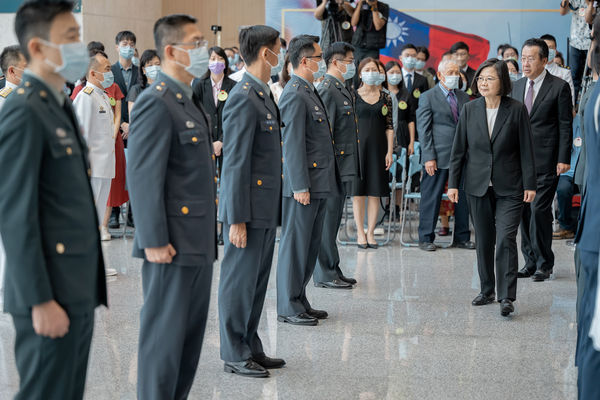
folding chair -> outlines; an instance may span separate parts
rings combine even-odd
[[[390,184],[390,196],[389,211],[387,233],[387,238],[379,245],[386,245],[395,239],[396,233],[396,217],[395,213],[396,195],[397,191],[403,189],[405,180],[404,178],[406,163],[406,155],[407,153],[406,148],[402,148],[400,156],[399,158],[395,153],[393,156],[393,162],[390,168],[390,172],[392,176],[392,180]],[[397,171],[398,167],[402,167],[402,173],[400,182],[397,181]],[[403,192],[401,192],[400,204],[402,204],[402,196]]]
[[[415,145],[415,151],[413,155],[409,156],[408,168],[404,168],[403,175],[403,179],[405,182],[403,193],[403,198],[401,214],[401,225],[400,240],[402,245],[408,247],[418,246],[418,239],[413,238],[412,216],[416,215],[416,211],[414,214],[410,209],[410,203],[420,203],[421,197],[421,192],[412,192],[412,179],[415,174],[421,171],[420,158],[420,147],[417,142]],[[408,233],[411,241],[405,241],[404,237],[405,229],[408,223]]]

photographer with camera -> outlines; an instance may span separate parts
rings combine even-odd
[[[355,48],[355,60],[357,64],[363,59],[369,57],[379,59],[379,51],[386,46],[386,40],[387,22],[389,15],[389,7],[387,4],[377,0],[359,0],[352,16],[351,23],[356,29],[352,43]]]
[[[351,22],[352,16],[355,10],[351,4],[351,0],[316,0],[317,7],[314,13],[316,19],[322,21],[321,42],[320,44],[322,48],[328,48],[332,43],[341,42],[351,43],[354,32]]]

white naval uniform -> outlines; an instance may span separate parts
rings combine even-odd
[[[102,223],[106,209],[110,190],[111,181],[115,175],[115,141],[114,116],[109,98],[102,88],[97,87],[88,82],[86,86],[79,92],[74,101],[73,105],[89,150],[89,157],[91,169],[91,184],[100,225]]]
[[[14,92],[18,85],[12,83],[7,80],[4,88],[0,92],[0,112],[8,97]],[[1,237],[0,238],[0,293],[3,289],[4,278],[5,264],[6,259]],[[0,297],[0,304],[2,301]]]
[[[574,86],[571,71],[568,69],[561,67],[554,62],[546,64],[546,70],[551,74],[556,77],[560,78],[564,80],[569,84],[571,91],[573,104],[575,104],[576,99],[575,98]]]

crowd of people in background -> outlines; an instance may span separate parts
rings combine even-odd
[[[275,29],[259,25],[240,30],[239,42],[230,47],[208,46],[192,16],[174,15],[161,18],[154,27],[156,49],[138,49],[136,35],[130,31],[117,32],[114,43],[119,59],[110,61],[103,43],[93,41],[80,48],[78,34],[34,30],[42,22],[78,30],[68,2],[30,2],[19,10],[15,24],[20,45],[6,47],[0,56],[6,86],[0,92],[0,107],[7,105],[0,126],[0,168],[17,172],[0,185],[2,193],[13,193],[17,182],[24,182],[23,197],[44,185],[45,176],[31,178],[26,165],[14,165],[6,146],[20,147],[41,166],[45,161],[25,134],[18,138],[8,124],[23,127],[44,101],[62,119],[50,128],[48,171],[63,168],[61,156],[88,154],[71,168],[85,170],[92,196],[78,194],[82,203],[95,204],[95,215],[78,215],[98,228],[98,240],[111,241],[111,230],[126,224],[137,229],[133,255],[143,258],[144,302],[141,317],[138,388],[141,398],[172,398],[190,390],[202,343],[217,243],[224,246],[219,293],[221,352],[225,371],[249,377],[268,377],[268,369],[282,367],[286,361],[265,356],[257,331],[272,262],[277,225],[282,224],[277,273],[278,321],[312,327],[328,317],[327,311],[314,309],[305,295],[308,282],[327,289],[353,289],[358,282],[343,273],[336,241],[346,199],[351,197],[359,251],[379,248],[375,235],[384,198],[390,197],[391,167],[401,155],[417,158],[423,168],[416,174],[414,191],[420,191],[418,245],[422,251],[437,251],[436,236],[452,236],[452,247],[476,251],[481,290],[472,302],[474,307],[499,302],[502,317],[513,313],[518,277],[540,282],[550,280],[554,267],[553,240],[573,239],[577,231],[578,333],[577,363],[581,398],[595,398],[600,359],[590,335],[595,309],[598,257],[598,127],[600,25],[590,1],[563,1],[561,12],[573,14],[568,59],[561,56],[556,38],[547,33],[518,44],[501,44],[496,58],[472,66],[468,43],[453,43],[437,65],[431,65],[428,48],[405,43],[399,59],[382,64],[378,53],[385,45],[389,5],[376,0],[360,0],[354,5],[341,0],[318,1],[314,16],[322,22],[322,37],[300,35],[286,42]],[[32,319],[36,334],[55,338],[65,336],[67,327],[41,324],[27,309],[52,300],[47,275],[27,297],[31,276],[22,276],[21,264],[29,259],[31,275],[40,273],[18,242],[23,221],[11,206],[27,201],[13,194],[0,199],[0,226],[7,250],[6,308],[14,314],[18,340],[31,340]],[[85,246],[66,232],[42,246],[59,255],[79,254]],[[88,310],[106,302],[103,276],[86,280]],[[76,314],[78,297],[72,293],[38,312]],[[91,241],[85,245],[95,257],[90,271],[116,276]],[[28,368],[19,366],[23,399],[35,385]],[[524,267],[518,268],[517,232],[520,226]],[[31,357],[31,349],[17,346],[17,360]],[[576,194],[583,196],[579,217],[572,210]],[[157,351],[156,335],[172,338]],[[81,385],[62,398],[75,398],[84,390]],[[398,213],[398,205],[388,202],[385,213]],[[555,195],[559,229],[553,230]],[[62,190],[82,191],[86,185]]]

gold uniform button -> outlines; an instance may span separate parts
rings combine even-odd
[[[218,178],[216,176],[214,179],[215,184],[216,183],[218,182]]]
[[[30,87],[31,86],[31,82],[27,81],[27,83],[26,81],[24,85],[27,87]]]
[[[65,248],[64,244],[59,242],[59,243],[56,244],[56,252],[59,254],[64,254],[65,250]]]
[[[317,163],[315,163],[317,162],[313,163],[313,167],[317,167]]]
[[[281,178],[284,179],[284,175],[282,173]]]
[[[214,154],[213,153],[212,157],[213,162],[216,158]]]
[[[341,151],[340,154],[343,155],[344,153],[344,151]]]
[[[25,93],[25,90],[22,88],[18,88],[17,90],[17,94],[21,95]]]
[[[215,199],[215,203],[218,207],[218,201],[219,203],[218,199]]]
[[[88,168],[87,171],[88,176],[91,177],[92,172],[91,169]]]
[[[193,136],[191,140],[193,140],[191,141],[195,143],[198,142],[198,138],[194,136],[194,138]]]
[[[183,206],[181,209],[181,212],[185,215],[187,215],[189,212],[189,208],[187,206]]]
[[[283,146],[283,141],[279,142],[281,143],[281,146]]]
[[[357,143],[360,143],[360,140],[357,140]]]
[[[181,93],[177,93],[176,96],[177,99],[182,99],[182,97]]]
[[[157,85],[156,88],[156,90],[161,91],[164,89],[159,85]]]
[[[40,97],[45,98],[47,97],[47,92],[45,90],[41,90],[39,93]]]
[[[284,162],[284,158],[282,156],[281,160],[282,164]]]
[[[257,183],[258,186],[262,186],[263,183],[262,180],[258,180]]]
[[[272,125],[271,127],[270,125],[269,130],[272,131],[273,129]]]
[[[70,147],[66,147],[66,153],[67,155],[71,155],[72,153],[72,148]]]
[[[165,86],[167,84],[164,82],[165,81],[161,82],[161,86]]]

